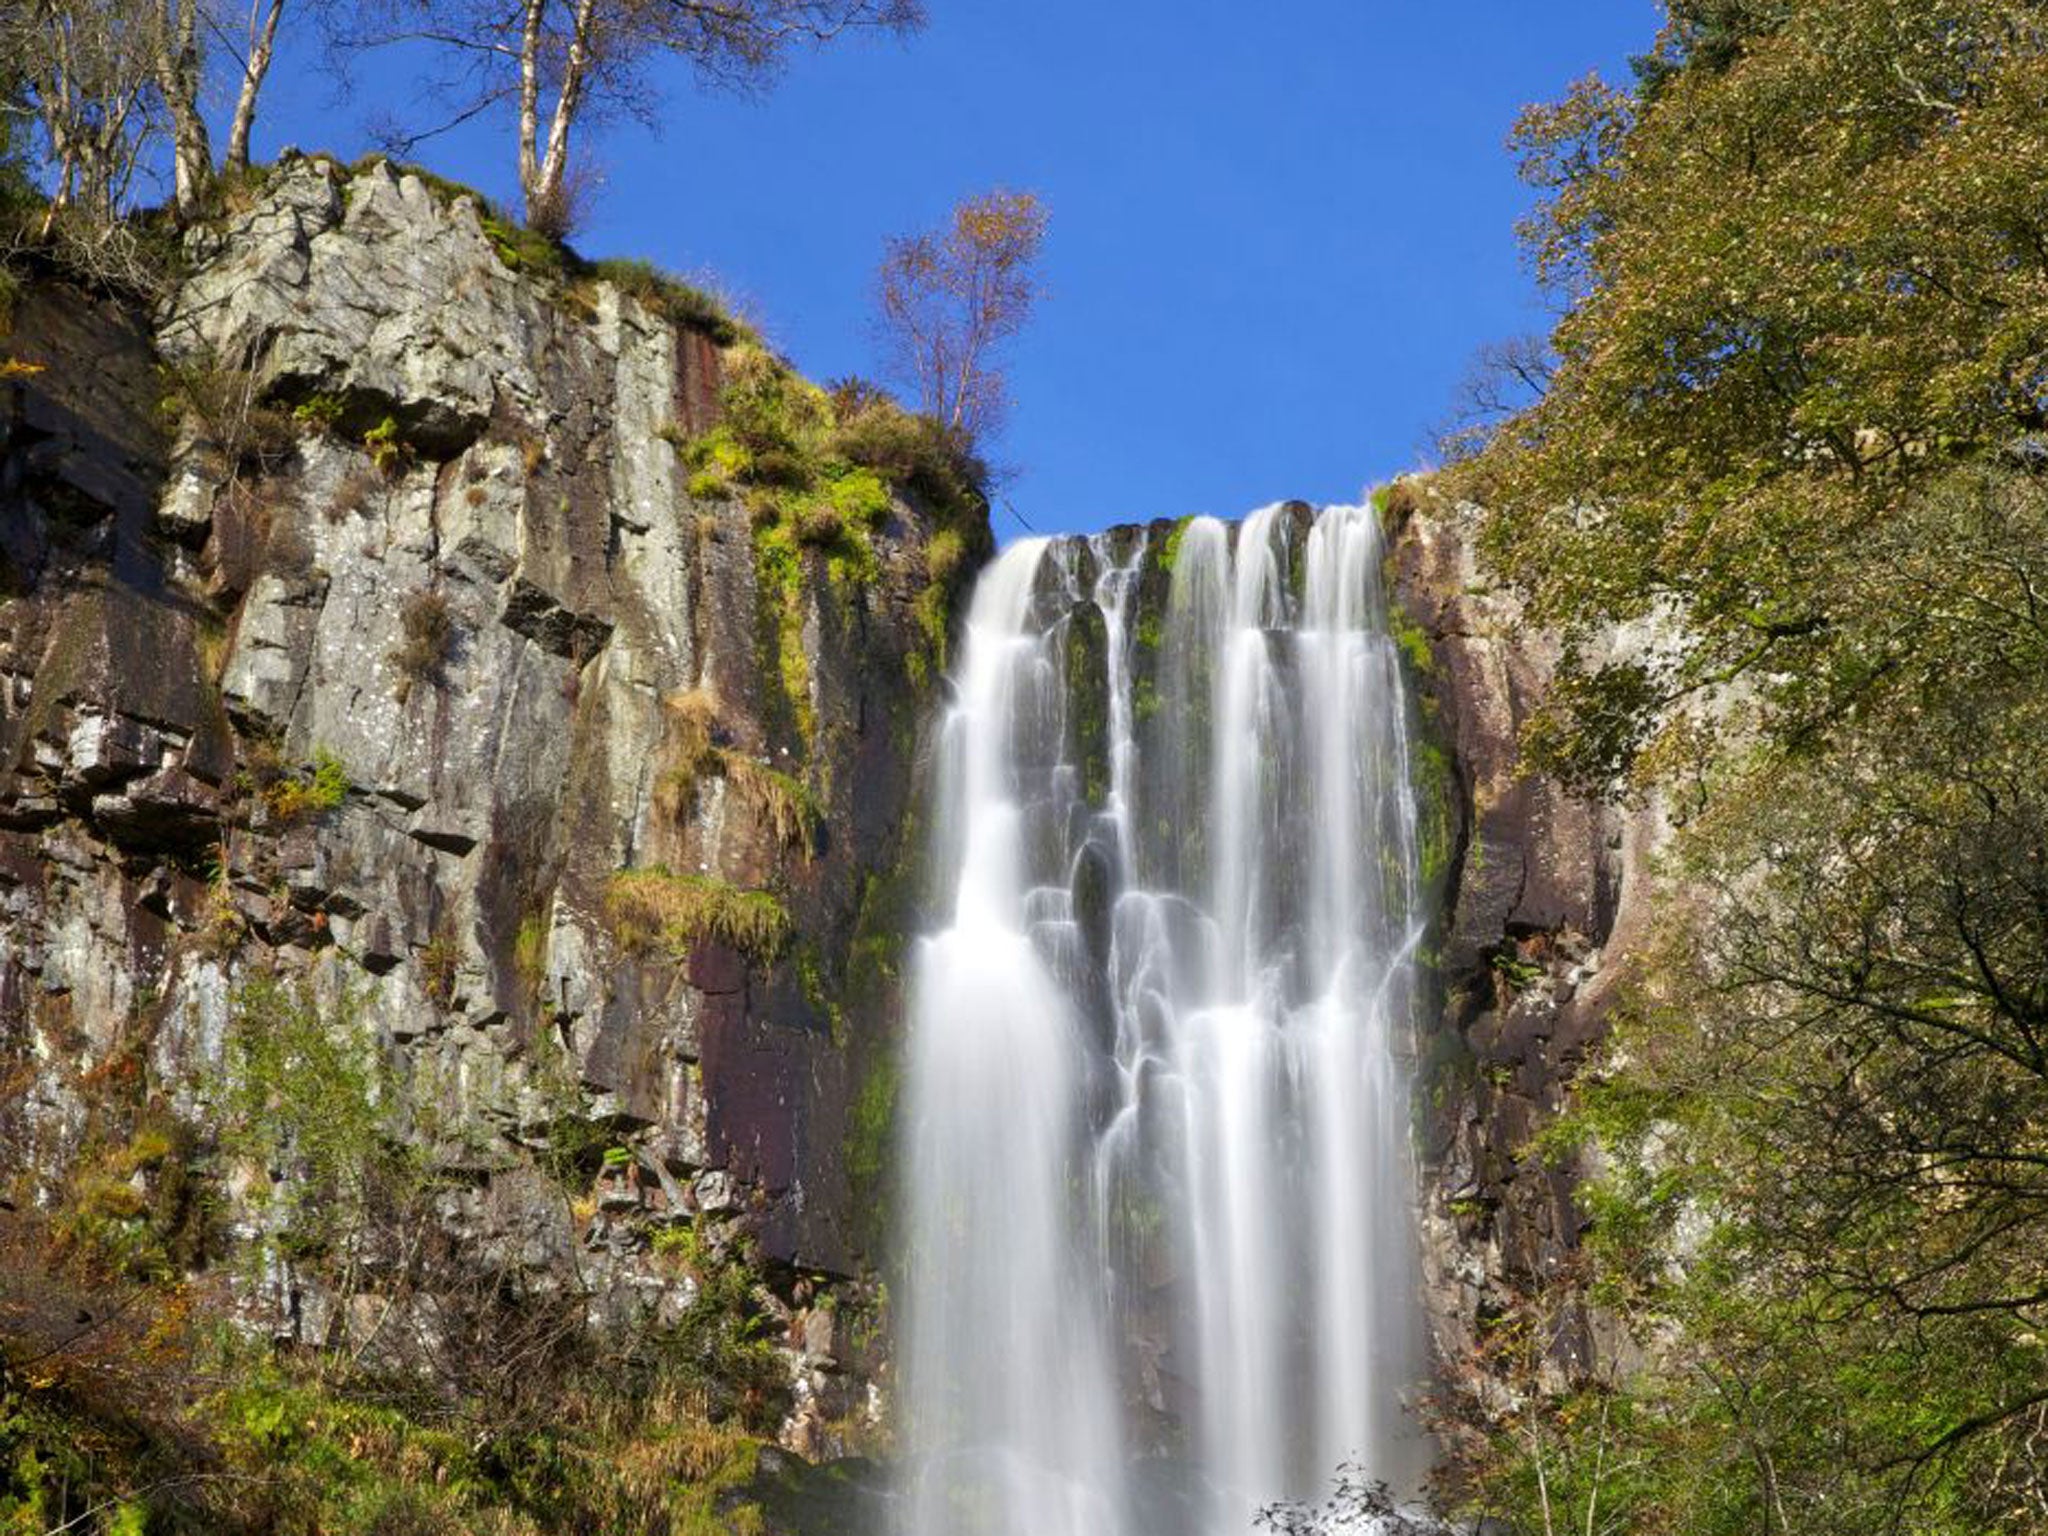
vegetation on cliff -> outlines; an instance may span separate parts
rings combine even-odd
[[[1683,2],[1629,89],[1588,80],[1523,119],[1517,141],[1544,202],[1526,230],[1533,257],[1565,303],[1534,402],[1500,423],[1453,479],[1490,509],[1489,554],[1570,646],[1551,704],[1525,736],[1536,761],[1590,788],[1657,797],[1679,823],[1659,934],[1608,1052],[1548,1150],[1598,1145],[1589,1262],[1495,1329],[1500,1366],[1525,1365],[1526,1408],[1464,1469],[1467,1502],[1520,1530],[1971,1533],[2037,1531],[2048,1518],[2048,1055],[2048,697],[2048,496],[2041,435],[2048,413],[2048,42],[2037,6],[2000,0],[1825,0],[1798,5]],[[1559,1385],[1536,1369],[1557,1317],[1589,1301],[1614,1310],[1649,1353],[1641,1370]]]

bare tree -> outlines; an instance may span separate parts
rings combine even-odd
[[[230,124],[222,168],[229,171],[245,171],[250,163],[250,144],[260,93],[273,59],[278,30],[286,0],[252,0],[246,23],[246,46],[240,50],[236,102]]]
[[[559,234],[568,195],[572,130],[620,112],[653,124],[659,97],[646,72],[662,56],[687,60],[705,85],[749,91],[771,84],[798,45],[821,45],[857,29],[907,34],[924,23],[920,0],[385,0],[341,41],[345,50],[420,40],[441,48],[448,66],[433,84],[452,110],[447,122],[396,139],[403,148],[499,106],[516,108],[520,181],[530,225]]]
[[[921,409],[942,423],[964,445],[979,443],[999,428],[1007,407],[1007,381],[996,360],[1003,345],[1018,333],[1043,291],[1033,269],[1047,228],[1048,213],[1034,193],[997,190],[960,202],[943,230],[890,239],[877,281],[880,323],[891,372],[915,391]]]
[[[50,178],[50,203],[43,229],[47,236],[62,213],[73,209],[96,224],[110,228],[154,146],[163,125],[155,75],[158,60],[156,16],[151,0],[29,0],[0,7],[0,53],[20,69],[44,139]]]
[[[1436,431],[1435,448],[1446,460],[1466,459],[1485,445],[1501,425],[1543,397],[1548,389],[1556,362],[1545,339],[1539,336],[1524,335],[1482,345],[1469,363],[1455,395],[1448,418]]]
[[[170,120],[175,208],[181,221],[195,214],[199,199],[213,172],[210,134],[200,106],[205,70],[200,28],[202,0],[155,0],[152,16],[152,50],[156,85]]]

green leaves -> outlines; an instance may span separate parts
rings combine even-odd
[[[1533,257],[1564,299],[1549,390],[1452,473],[1489,510],[1485,553],[1567,643],[1551,692],[1523,735],[1534,764],[1589,790],[1656,789],[1684,823],[1661,873],[1658,934],[1634,954],[1635,989],[1611,1049],[1580,1085],[1577,1108],[1536,1150],[1554,1158],[1591,1145],[1589,1274],[1527,1302],[1535,1321],[1592,1301],[1612,1309],[1647,1355],[1592,1419],[1584,1395],[1536,1393],[1476,1474],[1488,1495],[1529,1530],[1568,1506],[1573,1526],[1705,1536],[1763,1531],[1969,1535],[2037,1530],[2048,1493],[2048,1267],[2048,648],[2048,469],[2040,445],[2048,376],[2048,26],[2020,0],[1684,0],[1632,94],[1585,82],[1519,128],[1529,176],[1549,197],[1528,231]]]

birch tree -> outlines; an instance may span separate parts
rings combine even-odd
[[[997,431],[1008,407],[1007,381],[999,362],[1001,350],[1021,329],[1043,291],[1034,270],[1048,222],[1047,210],[1033,193],[997,190],[960,202],[943,229],[889,240],[877,282],[880,322],[891,374],[914,390],[919,406],[961,443],[970,447]]]
[[[44,142],[50,200],[42,229],[46,235],[67,210],[109,226],[129,195],[158,139],[162,124],[155,77],[158,60],[156,16],[145,0],[33,0],[0,8],[0,51],[19,71]]]
[[[686,61],[705,86],[752,91],[770,86],[798,47],[823,45],[852,32],[909,33],[924,22],[920,0],[452,0],[387,0],[344,44],[355,49],[409,41],[429,43],[440,51],[445,67],[434,85],[451,110],[447,121],[397,140],[409,146],[464,120],[510,105],[516,116],[518,173],[530,225],[561,234],[566,218],[573,136],[580,129],[622,113],[653,125],[660,96],[648,73],[662,58]]]

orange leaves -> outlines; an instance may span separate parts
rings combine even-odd
[[[942,229],[889,240],[877,284],[881,327],[892,371],[916,390],[919,407],[966,445],[980,441],[999,427],[1008,392],[994,353],[1020,330],[1043,290],[1033,270],[1048,225],[1048,212],[1035,194],[997,189],[959,203]]]

